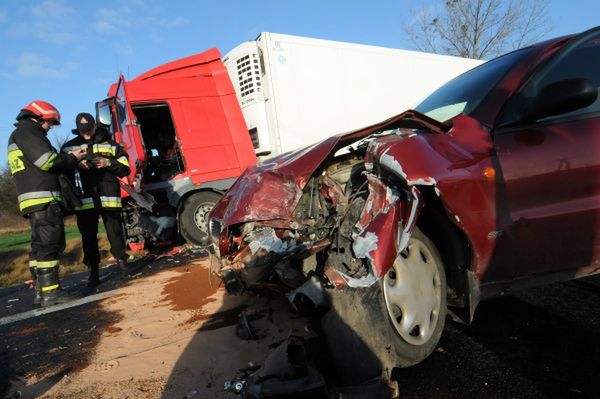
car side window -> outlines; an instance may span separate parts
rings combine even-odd
[[[518,124],[522,117],[522,112],[527,109],[528,105],[538,97],[541,90],[551,84],[564,80],[582,78],[590,80],[596,87],[600,89],[600,34],[596,34],[591,38],[573,48],[556,63],[544,62],[536,75],[521,87],[519,91],[507,104],[499,118],[498,125],[503,126]],[[600,95],[595,102],[586,107],[570,112],[539,119],[538,122],[546,122],[554,120],[576,117],[600,112]]]
[[[535,87],[535,91],[537,92],[548,85],[565,79],[582,78],[589,79],[596,87],[600,89],[600,34],[575,49],[545,73],[545,74]],[[594,103],[584,108],[558,116],[562,118],[598,112],[600,112],[600,95]],[[556,116],[552,116],[541,120],[558,118]]]

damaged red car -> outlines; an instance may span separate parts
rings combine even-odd
[[[231,292],[280,286],[284,290],[298,287],[298,281],[314,275],[329,292],[346,292],[350,298],[339,311],[359,336],[374,347],[393,348],[393,366],[408,366],[420,362],[433,351],[442,333],[447,313],[455,319],[470,323],[478,301],[519,288],[590,275],[600,271],[600,77],[600,27],[580,34],[553,39],[500,56],[448,82],[411,110],[369,127],[333,137],[300,150],[273,158],[246,170],[213,209],[209,227],[220,256],[219,274]]]

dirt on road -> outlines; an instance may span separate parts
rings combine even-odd
[[[13,340],[18,337],[22,346],[15,351],[21,358],[26,349],[30,354],[29,372],[20,374],[13,382],[9,396],[53,398],[216,398],[233,396],[223,392],[223,383],[234,377],[237,371],[262,361],[270,348],[285,339],[290,332],[299,335],[310,335],[305,329],[306,320],[289,313],[289,305],[282,299],[268,299],[249,296],[227,296],[217,280],[211,279],[208,269],[208,260],[203,259],[163,271],[136,281],[114,291],[114,295],[94,305],[81,307],[70,312],[69,319],[56,324],[57,313],[11,330]],[[261,336],[260,340],[245,341],[236,336],[235,329],[241,310],[252,317],[254,326]],[[29,350],[33,345],[26,342],[40,342],[58,333],[67,336],[66,342],[55,342],[38,352]],[[82,331],[70,332],[66,326],[93,332],[94,337],[87,339]],[[45,358],[46,367],[39,367],[35,359]],[[58,357],[46,358],[50,353],[58,353]],[[12,354],[13,364],[21,365]]]

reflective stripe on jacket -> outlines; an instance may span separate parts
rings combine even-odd
[[[91,164],[91,159],[98,157],[106,158],[111,162],[108,167],[98,169],[93,167],[87,170],[80,168],[75,172],[68,174],[74,185],[80,189],[82,196],[82,206],[75,211],[83,211],[91,209],[110,209],[115,210],[121,208],[120,185],[118,178],[129,175],[130,169],[127,154],[120,145],[111,139],[110,132],[104,128],[97,127],[95,136],[89,142],[83,139],[76,130],[72,132],[78,136],[67,142],[60,151],[68,152],[78,148],[86,144],[89,152],[87,158]]]
[[[58,180],[58,174],[75,168],[77,161],[73,155],[67,154],[59,154],[52,146],[46,135],[45,131],[37,122],[27,119],[22,119],[17,124],[8,141],[8,159],[10,171],[14,178],[18,194],[19,208],[23,215],[36,211],[44,209],[50,202],[61,202],[60,186]]]

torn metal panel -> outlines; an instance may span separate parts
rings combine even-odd
[[[363,230],[372,220],[376,216],[381,213],[385,213],[389,212],[391,206],[394,206],[398,200],[400,196],[399,192],[393,189],[381,181],[379,178],[372,174],[368,174],[367,178],[369,186],[369,194],[358,222],[356,226],[359,230]]]
[[[347,283],[351,286],[369,286],[382,277],[392,264],[397,255],[396,241],[398,228],[400,221],[400,213],[396,207],[392,206],[387,213],[378,213],[372,220],[355,238],[353,246],[354,253],[359,258],[366,259],[370,267],[369,278],[365,278],[359,281],[349,279]]]
[[[331,137],[308,147],[272,158],[256,166],[248,168],[232,186],[212,211],[212,215],[222,220],[224,227],[244,222],[277,219],[291,220],[293,210],[297,204],[304,188],[314,173],[324,161],[338,150],[362,139],[379,131],[401,127],[422,129],[434,133],[443,133],[449,130],[450,126],[439,122],[415,111],[410,110],[377,124],[349,133]]]

